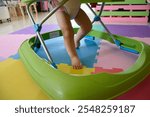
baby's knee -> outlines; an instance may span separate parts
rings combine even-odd
[[[83,25],[83,30],[87,31],[85,32],[90,32],[92,28],[92,23],[90,22],[88,23],[84,26]]]
[[[72,28],[67,26],[63,26],[65,27],[61,27],[61,31],[62,31],[64,37],[72,36],[74,33]]]
[[[88,32],[91,31],[92,27],[92,23],[90,21],[87,27],[89,28],[87,28]]]
[[[62,27],[61,25],[61,30],[64,32],[70,31],[71,29],[71,27],[67,25],[63,25]]]

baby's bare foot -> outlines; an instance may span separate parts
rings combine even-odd
[[[82,69],[83,67],[78,57],[72,57],[71,60],[73,69]]]

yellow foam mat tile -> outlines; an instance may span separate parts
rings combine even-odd
[[[40,88],[32,79],[30,75],[26,70],[23,64],[20,60],[8,59],[7,60],[0,62],[0,99],[3,100],[39,100],[50,99],[47,95],[43,93],[43,92]]]
[[[77,70],[72,68],[73,67],[66,64],[58,64],[57,66],[59,70],[60,70],[65,73],[73,75],[88,75],[95,71],[95,69],[93,68],[88,68],[84,67],[81,69]]]

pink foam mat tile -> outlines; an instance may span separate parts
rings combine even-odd
[[[138,57],[138,55],[137,55],[123,51],[119,49],[116,45],[112,44],[108,43],[110,42],[102,41],[101,45],[101,49],[99,51],[99,55],[95,58],[97,59],[97,63],[94,64],[94,67],[102,67],[106,69],[115,68],[120,68],[124,70],[128,68],[134,64]]]
[[[99,54],[96,57],[97,61],[98,62],[94,64],[95,70],[93,73],[94,74],[102,72],[115,73],[121,72],[127,69],[133,65],[137,59],[138,57],[138,55],[137,55],[123,51],[116,47],[116,45],[113,45],[105,41],[102,41],[100,49],[98,51]],[[143,80],[143,81],[133,88],[125,93],[121,95],[114,99],[119,100],[148,100],[150,99],[150,95],[149,91],[150,87],[150,75]],[[150,44],[150,38],[144,38],[134,37],[133,39],[145,42],[145,43]]]
[[[4,35],[0,36],[0,56],[4,58],[7,58],[12,55],[16,54],[22,42],[29,38],[33,36],[34,35],[29,34],[31,35],[27,35],[21,34],[22,35],[18,34],[15,34],[11,35]]]
[[[95,71],[91,73],[93,74],[102,73],[102,72],[109,73],[116,73],[124,71],[122,70],[124,69],[116,68],[106,69],[102,67],[95,67]]]

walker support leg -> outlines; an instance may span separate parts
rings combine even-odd
[[[37,29],[38,30],[35,30],[37,37],[37,39],[39,39],[40,42],[47,56],[48,60],[48,62],[50,62],[53,67],[56,68],[57,68],[57,67],[53,61],[51,56],[50,55],[50,54],[43,39],[41,35],[40,36],[40,32],[41,28],[40,30],[38,26]],[[31,21],[34,26],[37,26],[37,25],[34,20],[32,14],[30,12],[30,7],[29,9],[30,5],[29,3],[27,6],[27,12],[29,17]],[[34,28],[35,28],[36,27],[34,27]],[[38,40],[36,40],[36,41],[37,41]]]
[[[99,21],[107,32],[113,40],[115,43],[115,39],[111,32],[110,32],[102,21],[101,19],[101,15],[105,4],[103,1],[99,14],[97,15],[93,9],[92,9],[88,3],[85,4],[88,6],[88,7],[92,12],[95,16],[95,17],[92,22],[93,23],[97,21]]]
[[[44,19],[40,22],[42,23],[36,24],[34,19],[31,13],[30,12],[30,6],[34,1],[28,4],[27,5],[27,12],[29,17],[31,21],[34,26],[35,31],[37,36],[35,43],[35,45],[37,48],[41,48],[40,47],[41,44],[43,48],[45,53],[46,53],[48,59],[48,63],[49,61],[53,67],[56,68],[57,68],[56,64],[54,63],[52,58],[49,52],[43,39],[43,38],[40,33],[42,28],[42,24],[49,18],[61,7],[69,0],[64,0],[58,4],[59,5],[54,8],[53,9],[45,18],[42,18]]]
[[[115,39],[115,38],[111,32],[110,32],[101,19],[101,16],[104,8],[105,2],[102,2],[102,3],[99,14],[97,15],[93,9],[92,9],[88,3],[85,4],[88,6],[88,7],[92,12],[95,16],[94,20],[91,22],[93,23],[97,21],[100,22],[100,23],[104,28],[111,38],[115,44],[119,47],[121,48],[119,49],[126,51],[136,54],[140,53],[138,52],[137,51],[123,45],[124,44],[119,41],[120,40]]]

